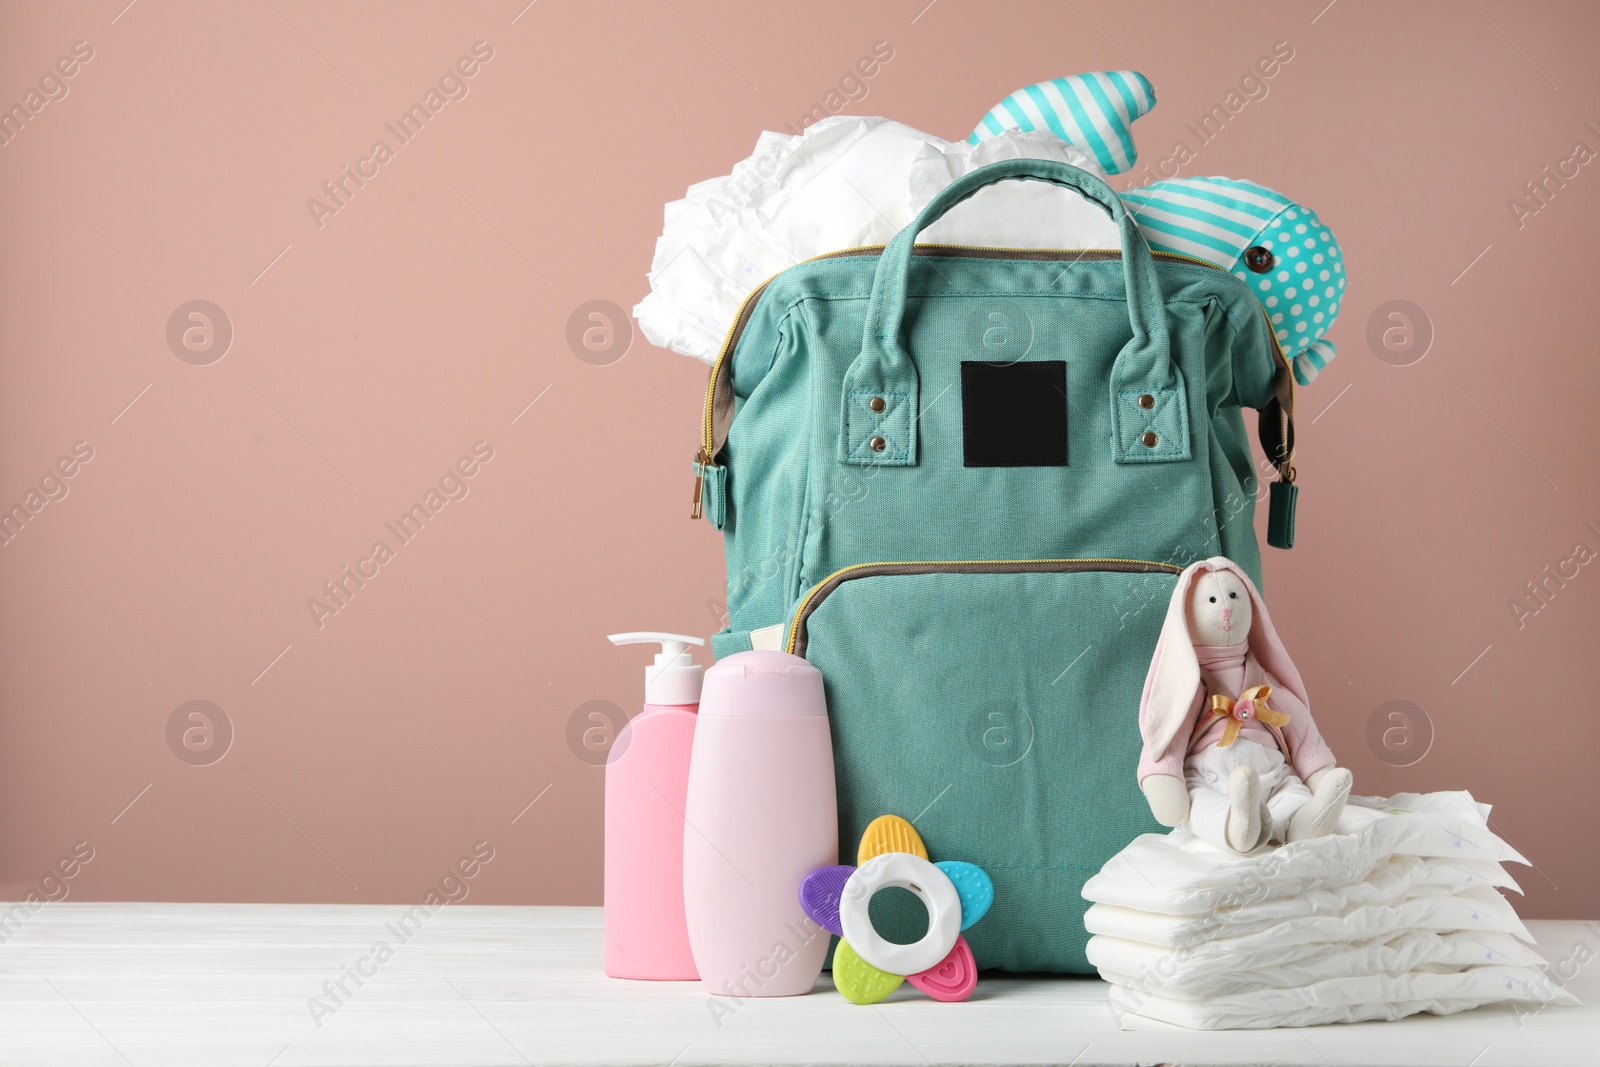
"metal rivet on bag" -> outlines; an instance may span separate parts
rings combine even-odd
[[[1150,394],[1143,394],[1138,399],[1138,403],[1140,407],[1147,410],[1152,409],[1155,405],[1155,398]]]
[[[886,440],[881,437],[872,437],[868,443],[870,448],[875,452],[883,452],[887,446]]]
[[[884,411],[886,406],[885,400],[881,397],[872,397],[868,402],[868,407],[872,412],[877,413]]]
[[[1267,248],[1257,245],[1247,249],[1244,255],[1245,264],[1250,271],[1258,274],[1265,273],[1273,268],[1276,262],[1274,254]]]
[[[1158,435],[1152,431],[1145,431],[1141,438],[1141,442],[1147,447],[1155,447],[1159,440]]]

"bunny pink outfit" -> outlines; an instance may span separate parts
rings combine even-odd
[[[1137,772],[1140,783],[1151,774],[1165,774],[1185,780],[1192,798],[1188,827],[1200,837],[1224,846],[1224,828],[1228,809],[1227,778],[1234,766],[1247,764],[1256,768],[1276,840],[1281,840],[1289,816],[1311,797],[1303,780],[1336,761],[1312,720],[1302,679],[1276,633],[1265,604],[1254,584],[1233,562],[1219,556],[1190,565],[1180,574],[1148,673],[1141,702],[1140,725],[1144,746]],[[1190,587],[1199,573],[1227,569],[1241,579],[1251,598],[1252,620],[1247,642],[1234,647],[1195,647],[1187,616]],[[1219,746],[1227,719],[1202,719],[1213,694],[1237,699],[1244,689],[1260,684],[1272,686],[1267,705],[1290,718],[1281,728],[1254,719],[1244,723],[1233,745]]]

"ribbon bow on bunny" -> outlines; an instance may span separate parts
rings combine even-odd
[[[1267,685],[1257,685],[1245,689],[1236,700],[1220,694],[1212,695],[1208,715],[1201,720],[1196,732],[1203,732],[1215,719],[1224,718],[1229,720],[1224,728],[1223,736],[1217,743],[1219,747],[1227,747],[1233,744],[1238,737],[1244,722],[1254,719],[1269,727],[1281,727],[1290,723],[1290,716],[1269,707],[1267,701],[1271,693],[1271,687]]]

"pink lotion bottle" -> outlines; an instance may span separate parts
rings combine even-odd
[[[695,964],[708,992],[717,997],[789,996],[810,993],[819,975],[831,937],[801,910],[800,882],[813,869],[838,863],[838,830],[833,755],[821,672],[802,658],[775,651],[758,650],[723,657],[707,670],[689,775],[683,860],[684,902]]]
[[[688,940],[682,891],[685,796],[702,679],[702,667],[694,663],[688,646],[704,644],[700,638],[664,633],[644,632],[609,635],[614,644],[660,643],[662,650],[645,670],[644,709],[619,732],[608,755],[605,783],[604,867],[604,970],[608,976],[627,979],[692,980],[698,976]]]

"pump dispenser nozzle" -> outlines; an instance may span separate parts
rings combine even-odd
[[[703,638],[660,632],[630,632],[610,635],[608,639],[617,645],[638,644],[659,644],[662,650],[655,656],[654,664],[645,668],[645,703],[656,705],[694,705],[699,703],[703,668],[694,662],[688,647],[705,645]]]

